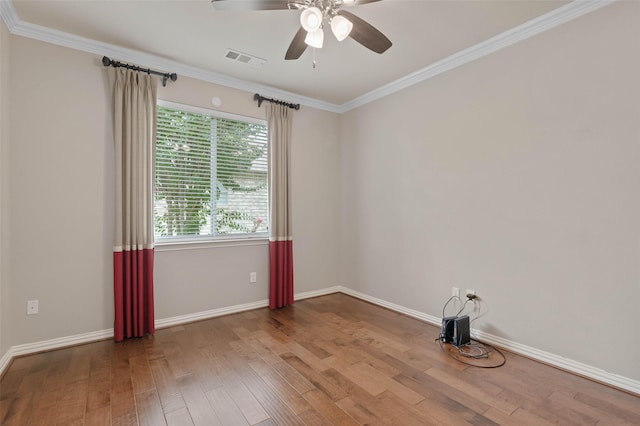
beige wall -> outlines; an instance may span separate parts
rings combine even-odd
[[[111,133],[106,84],[99,58],[76,51],[12,35],[10,57],[11,86],[10,171],[9,203],[11,222],[10,247],[11,264],[10,279],[11,304],[10,308],[11,340],[13,345],[23,344],[111,328],[113,323],[111,247],[113,223],[112,208],[113,155],[109,140]],[[26,302],[30,299],[39,299],[40,315],[26,316]]]
[[[7,211],[8,205],[6,199],[8,192],[8,169],[9,111],[8,99],[9,95],[9,42],[10,36],[4,23],[0,18],[0,234],[4,237],[0,238],[0,360],[11,346],[6,330],[8,326],[8,269],[9,265],[8,258],[8,240],[7,236],[9,232]]]
[[[335,249],[340,221],[340,182],[337,164],[340,152],[338,141],[338,115],[303,107],[294,113],[292,159],[294,263],[295,293],[303,293],[338,285],[339,267],[338,251]],[[250,246],[176,250],[159,246],[156,251],[156,306],[158,318],[167,318],[268,299],[268,244],[264,242]],[[159,99],[212,109],[212,97],[219,97],[222,101],[221,111],[264,119],[265,109],[259,108],[253,98],[253,94],[180,76],[176,82],[159,89]],[[257,283],[249,284],[249,272],[257,272]],[[334,168],[336,172],[326,173]]]
[[[640,343],[634,338],[640,304],[640,194],[637,187],[640,180],[640,59],[637,54],[640,3],[622,1],[416,86],[345,114],[342,119],[344,231],[342,277],[344,284],[366,294],[439,317],[453,286],[476,290],[482,301],[484,316],[472,325],[488,333],[638,380]]]
[[[611,322],[634,324],[639,306],[640,202],[638,195],[640,67],[636,52],[640,4],[623,1],[406,90],[340,116],[304,107],[295,113],[293,159],[293,198],[296,292],[307,292],[339,285],[438,317],[453,285],[477,290],[486,314],[473,325],[489,333],[638,380],[640,375],[635,357],[640,348],[624,328],[611,327]],[[104,71],[97,56],[7,34],[0,23],[0,223],[2,230],[0,289],[0,356],[11,346],[112,328],[112,237],[113,159],[109,95]],[[156,318],[163,319],[267,299],[267,245],[181,250],[158,249],[156,257]],[[252,102],[252,94],[182,77],[158,91],[160,98],[209,108],[213,95],[223,99],[222,110],[261,118],[265,112]],[[24,303],[30,298],[40,299],[40,315],[26,317]],[[250,271],[258,272],[258,284],[247,282]]]
[[[110,101],[105,72],[97,56],[12,35],[10,56],[11,90],[10,212],[11,218],[11,304],[8,315],[11,325],[10,344],[17,345],[112,328],[112,305],[113,161]],[[338,284],[339,265],[335,247],[340,222],[339,175],[324,173],[338,162],[339,150],[336,131],[339,116],[302,107],[295,115],[293,151],[293,198],[296,293],[311,291]],[[184,250],[158,249],[156,256],[156,320],[219,308],[265,300],[268,294],[268,245]],[[252,94],[181,77],[159,91],[159,98],[208,107],[213,96],[222,97],[224,111],[260,117],[265,113],[252,100]],[[27,299],[40,299],[40,315],[27,317],[24,312]],[[258,284],[249,284],[249,274],[252,270],[258,273]],[[319,218],[318,206],[326,206],[326,213]]]

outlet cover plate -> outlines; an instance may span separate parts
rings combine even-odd
[[[27,302],[27,315],[34,315],[39,313],[39,301],[37,300],[30,300],[28,301]]]

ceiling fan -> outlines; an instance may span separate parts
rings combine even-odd
[[[219,10],[271,10],[294,9],[302,11],[300,17],[301,27],[295,35],[285,55],[285,60],[294,60],[299,58],[308,46],[316,48],[323,48],[324,34],[323,28],[325,23],[329,24],[334,36],[340,41],[350,37],[367,48],[377,53],[381,54],[391,47],[392,43],[389,39],[372,25],[348,11],[341,8],[345,6],[356,6],[381,0],[211,0],[213,7]]]

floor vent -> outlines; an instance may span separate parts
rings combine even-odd
[[[227,49],[225,57],[234,61],[258,67],[263,65],[267,60],[260,58],[244,53],[231,49]]]

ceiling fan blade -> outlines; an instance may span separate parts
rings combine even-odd
[[[343,5],[344,6],[348,6],[361,5],[374,2],[381,1],[379,0],[355,0],[353,1],[345,1]]]
[[[289,9],[289,0],[211,0],[212,5],[216,10],[227,11],[265,10],[276,10]]]
[[[305,39],[307,32],[302,26],[300,28],[294,37],[285,55],[285,60],[293,60],[298,59],[307,48],[307,44],[305,43]]]
[[[362,45],[375,52],[380,54],[384,52],[392,46],[392,42],[382,33],[370,24],[350,12],[343,10],[339,10],[337,14],[343,16],[353,23],[353,27],[349,36]]]

